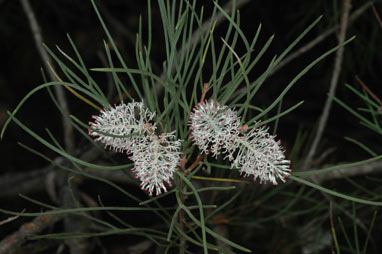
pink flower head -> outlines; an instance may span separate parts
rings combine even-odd
[[[164,182],[171,186],[171,180],[176,169],[180,162],[180,148],[181,144],[172,133],[164,133],[158,137],[155,135],[150,135],[146,136],[145,141],[137,144],[131,158],[134,162],[134,168],[131,170],[135,173],[136,177],[140,179],[142,190],[148,191],[151,197],[154,190],[156,190],[156,195],[160,195],[162,191],[167,192]]]
[[[141,142],[141,140],[146,132],[153,132],[155,129],[155,124],[151,125],[149,122],[154,118],[155,114],[149,111],[142,102],[132,102],[130,103],[117,105],[108,109],[102,109],[99,115],[93,116],[95,122],[89,122],[91,129],[89,129],[89,135],[95,137],[95,140],[104,144],[105,148],[109,148],[115,151],[121,152],[126,151],[129,153],[133,150],[135,145]]]
[[[235,111],[225,106],[220,106],[220,103],[215,103],[212,99],[208,102],[202,102],[198,104],[190,115],[190,120],[189,124],[192,131],[193,142],[197,145],[202,152],[208,153],[210,148],[212,153],[215,157],[222,152],[224,153],[228,151],[235,139],[239,134],[240,119],[237,115]]]
[[[277,178],[284,182],[286,177],[290,175],[290,161],[285,159],[284,151],[280,145],[280,141],[276,141],[274,136],[269,135],[266,129],[262,128],[256,128],[247,133],[244,136],[236,138],[234,146],[231,147],[229,156],[227,156],[232,162],[231,166],[239,169],[240,174],[244,174],[244,178],[253,174],[255,181],[258,177],[261,183],[270,181],[275,185],[277,185]]]

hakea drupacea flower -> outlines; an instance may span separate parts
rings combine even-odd
[[[142,189],[149,192],[150,197],[156,188],[156,195],[160,195],[162,191],[167,192],[167,190],[164,183],[166,183],[171,187],[171,180],[176,169],[180,161],[180,150],[181,144],[172,133],[165,133],[158,136],[154,135],[150,135],[146,137],[144,142],[140,142],[135,148],[133,154],[130,158],[134,161],[134,167],[132,170],[135,174],[136,177],[140,179]]]
[[[189,124],[192,131],[192,137],[193,141],[199,148],[202,152],[207,153],[212,152],[213,156],[217,157],[221,152],[225,153],[229,147],[233,144],[235,137],[239,135],[240,120],[235,111],[226,106],[222,106],[218,103],[215,103],[212,99],[208,102],[202,102],[198,104],[190,115],[190,120]]]
[[[241,175],[247,177],[252,175],[255,181],[258,177],[261,183],[266,183],[269,181],[276,185],[277,185],[277,178],[284,182],[286,177],[290,175],[290,161],[285,159],[284,151],[279,141],[276,141],[274,136],[269,135],[267,129],[261,128],[254,128],[247,133],[235,139],[235,143],[230,149],[228,157],[232,162],[231,164],[231,168],[238,168]]]
[[[127,151],[129,153],[134,150],[134,146],[138,143],[140,143],[142,138],[148,132],[153,132],[155,129],[155,124],[148,127],[148,125],[155,115],[146,108],[142,102],[130,102],[132,103],[116,105],[107,109],[101,110],[100,114],[92,117],[96,120],[93,122],[89,122],[91,129],[89,129],[89,134],[95,138],[95,141],[103,143],[106,148],[119,152]]]
[[[122,104],[106,109],[101,110],[100,115],[92,117],[96,120],[89,123],[91,128],[88,134],[94,137],[96,141],[103,143],[105,147],[118,152],[122,152],[126,151],[127,154],[133,154],[129,157],[134,163],[134,167],[132,170],[135,175],[141,182],[141,189],[148,191],[151,196],[155,189],[157,195],[167,191],[164,182],[170,186],[173,175],[180,161],[180,140],[176,140],[175,136],[171,133],[164,133],[158,136],[155,133],[156,125],[151,123],[155,114],[147,109],[142,102],[132,102],[127,104]]]
[[[209,102],[201,102],[195,107],[194,112],[190,114],[190,126],[194,143],[197,145],[202,152],[208,153],[210,149],[215,157],[219,154],[226,154],[225,158],[228,158],[231,162],[231,167],[239,169],[239,171],[244,177],[253,176],[255,181],[258,177],[261,183],[265,183],[269,181],[276,185],[278,178],[285,183],[285,177],[290,176],[290,161],[285,159],[284,151],[280,144],[280,141],[276,141],[274,136],[269,135],[267,129],[261,128],[252,129],[249,133],[242,133],[246,128],[240,127],[240,119],[235,111],[226,106],[222,106],[212,100]]]

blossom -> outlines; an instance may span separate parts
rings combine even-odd
[[[212,99],[208,102],[202,102],[198,104],[190,115],[190,120],[189,125],[192,131],[192,137],[194,142],[203,153],[208,153],[210,148],[212,153],[216,157],[221,152],[225,153],[232,144],[234,139],[239,135],[240,118],[237,115],[235,111],[226,106],[222,106],[218,103],[215,103]]]
[[[135,148],[133,154],[130,158],[134,163],[134,167],[132,170],[137,178],[141,181],[141,186],[142,190],[148,191],[151,197],[155,188],[157,196],[163,192],[161,191],[168,192],[164,183],[166,183],[171,187],[171,180],[176,169],[180,162],[180,147],[181,145],[180,140],[177,140],[173,133],[162,133],[159,137],[153,134],[146,136],[144,141],[139,143]]]
[[[277,178],[284,182],[286,177],[290,175],[290,161],[285,159],[284,152],[280,144],[280,141],[276,141],[274,136],[269,135],[266,128],[254,128],[249,132],[242,136],[235,139],[235,143],[230,149],[228,157],[232,162],[231,166],[239,169],[240,174],[244,174],[244,178],[253,175],[255,182],[258,177],[261,183],[270,181],[275,185],[277,185]]]
[[[165,182],[171,187],[171,181],[176,168],[180,162],[180,150],[181,142],[175,138],[174,133],[164,133],[158,136],[155,133],[156,125],[151,123],[155,115],[146,108],[142,102],[132,102],[127,104],[122,104],[102,110],[99,115],[93,117],[96,121],[90,123],[89,135],[94,136],[95,140],[105,144],[105,148],[109,148],[113,150],[121,152],[125,151],[132,154],[129,158],[135,163],[132,171],[141,182],[141,189],[147,191],[151,197],[155,188],[156,195],[160,195],[162,191],[167,192]]]
[[[280,141],[276,141],[274,136],[269,135],[267,129],[261,128],[252,129],[250,132],[243,134],[247,131],[248,126],[240,126],[240,118],[234,110],[210,100],[210,102],[201,102],[195,107],[194,112],[190,114],[190,127],[192,131],[193,142],[197,145],[202,152],[207,153],[211,151],[216,158],[218,154],[227,154],[224,159],[228,158],[231,162],[231,168],[237,168],[244,177],[253,176],[255,181],[258,177],[261,183],[270,181],[277,186],[277,178],[285,183],[285,177],[289,176],[291,171],[289,167],[290,161],[285,159],[284,151],[280,144]]]
[[[139,144],[145,133],[154,131],[156,127],[149,122],[154,118],[155,114],[149,111],[142,102],[130,102],[132,103],[116,105],[107,109],[101,110],[99,115],[93,116],[95,122],[89,122],[91,129],[89,129],[89,135],[95,137],[95,140],[104,144],[105,148],[109,148],[115,151],[121,152],[126,151],[129,153],[133,151],[134,147],[138,142]]]

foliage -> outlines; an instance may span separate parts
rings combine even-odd
[[[240,27],[240,16],[233,5],[230,15],[215,1],[210,19],[206,20],[203,7],[199,8],[196,1],[158,1],[163,27],[165,58],[160,72],[155,72],[152,62],[153,44],[158,42],[153,36],[151,16],[151,1],[148,0],[147,33],[140,19],[135,51],[137,68],[128,67],[102,17],[101,12],[92,0],[93,6],[106,35],[104,46],[108,67],[87,68],[72,38],[68,35],[74,57],[57,47],[57,51],[44,47],[59,68],[50,67],[58,80],[39,85],[29,92],[9,115],[1,133],[2,138],[8,125],[12,121],[45,146],[66,159],[70,163],[59,163],[33,149],[25,147],[67,173],[67,177],[80,176],[104,183],[127,199],[133,205],[104,206],[109,202],[100,194],[97,207],[83,207],[73,194],[74,207],[57,207],[26,197],[30,201],[49,210],[42,212],[16,212],[0,209],[3,213],[24,216],[71,214],[78,215],[98,226],[85,232],[62,233],[58,232],[31,236],[31,239],[66,239],[128,234],[151,240],[161,254],[176,251],[187,253],[216,251],[220,253],[247,252],[263,248],[249,245],[251,238],[263,235],[252,231],[260,231],[269,236],[274,231],[284,230],[289,233],[279,240],[287,250],[270,247],[274,253],[287,253],[298,245],[317,244],[323,231],[318,230],[314,236],[301,243],[292,242],[294,235],[301,239],[309,228],[285,229],[282,224],[298,224],[301,217],[307,222],[315,217],[320,223],[327,219],[327,211],[334,203],[339,212],[351,208],[355,247],[350,241],[345,224],[339,219],[339,224],[348,247],[343,246],[332,223],[331,232],[337,252],[350,249],[354,253],[360,253],[361,248],[357,228],[357,208],[367,206],[381,206],[380,195],[366,190],[364,186],[348,178],[343,179],[358,191],[348,195],[341,186],[319,184],[314,177],[378,160],[382,157],[365,145],[359,144],[373,157],[367,160],[320,169],[290,173],[285,164],[298,165],[307,138],[300,132],[285,161],[283,151],[265,126],[273,124],[276,133],[279,119],[296,109],[302,101],[283,110],[282,103],[289,90],[310,70],[325,58],[354,39],[353,37],[323,53],[294,76],[268,105],[256,105],[256,98],[260,89],[275,68],[316,25],[322,17],[316,19],[278,56],[274,56],[261,73],[255,78],[252,73],[272,43],[274,36],[270,37],[260,46],[262,26],[258,26],[254,38],[249,41]],[[17,113],[32,95],[47,89],[54,104],[77,131],[76,139],[86,140],[101,154],[102,164],[84,160],[79,156],[69,152],[48,132],[49,139],[35,132],[17,118]],[[75,115],[66,115],[50,89],[55,86],[63,86],[96,113],[95,122],[86,124],[91,119]],[[366,95],[349,86],[347,87],[364,101],[367,107],[359,110],[371,114],[372,121],[367,119],[336,98],[334,99],[359,119],[363,125],[381,134],[380,106]],[[115,172],[124,172],[136,186],[140,183],[131,177],[135,173],[146,193],[120,186],[107,179],[87,172],[86,168]],[[198,110],[216,110],[214,117],[224,120],[233,119],[228,126],[223,124],[221,133],[199,132]],[[260,150],[270,155],[261,157],[284,169],[265,176],[248,170],[252,166],[262,168],[262,164],[256,159]],[[131,223],[125,221],[120,212],[149,214],[155,218],[152,226],[141,222]],[[116,92],[116,99],[107,96],[106,87],[94,78],[100,73],[110,75]],[[270,181],[277,185],[276,177],[287,182],[276,186],[262,185],[240,179],[237,168],[241,174],[257,176],[264,182]],[[225,34],[216,34],[217,15],[223,15],[228,24]],[[218,225],[229,225],[234,233],[243,237],[231,237],[215,232]],[[372,215],[363,248],[365,254],[377,213],[368,211]],[[117,152],[126,152],[132,156],[120,156],[103,149],[103,145],[91,139],[89,134]],[[160,160],[166,164],[151,164],[157,148],[162,150]],[[162,178],[153,184],[151,173],[159,168]],[[168,189],[163,182],[168,182],[174,177],[174,185]],[[243,44],[245,53],[239,56],[236,49]],[[98,217],[89,212],[105,212],[104,216]],[[330,197],[324,201],[316,190]],[[248,146],[236,150],[240,142]],[[214,102],[218,102],[224,106],[215,108]],[[133,130],[125,126],[139,126]],[[220,154],[225,150],[229,155]],[[208,123],[203,128],[208,129]]]

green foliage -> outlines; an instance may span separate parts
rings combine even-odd
[[[198,9],[195,1],[169,1],[159,0],[158,4],[163,24],[165,56],[162,67],[162,73],[155,73],[151,62],[153,42],[151,14],[151,1],[147,0],[148,18],[147,32],[143,32],[143,25],[140,19],[135,51],[137,68],[128,67],[102,17],[102,13],[92,1],[95,11],[106,34],[104,45],[109,67],[87,68],[75,44],[68,34],[68,40],[74,52],[74,58],[57,47],[58,54],[45,45],[46,50],[58,66],[62,80],[41,84],[29,92],[9,115],[9,119],[1,131],[1,138],[11,120],[42,144],[69,161],[69,165],[60,164],[35,150],[27,148],[65,171],[105,183],[135,202],[137,206],[104,206],[100,198],[98,207],[75,207],[67,209],[53,206],[25,197],[30,201],[50,210],[45,212],[21,213],[0,209],[2,213],[24,216],[75,214],[92,221],[104,229],[97,232],[59,233],[31,236],[31,239],[51,238],[60,239],[91,237],[121,234],[130,234],[146,238],[153,242],[165,253],[178,249],[183,253],[192,253],[192,247],[198,246],[205,254],[212,250],[220,253],[251,252],[244,241],[237,243],[215,232],[212,227],[222,221],[229,225],[241,227],[264,227],[270,222],[278,222],[279,218],[294,220],[305,214],[313,216],[328,209],[328,203],[320,199],[314,189],[350,202],[355,208],[355,202],[367,205],[381,206],[382,202],[376,201],[379,197],[374,192],[370,201],[365,194],[358,197],[309,181],[305,177],[323,174],[381,159],[376,153],[366,146],[359,144],[374,158],[359,162],[303,172],[295,172],[286,184],[269,188],[261,188],[254,183],[222,182],[218,178],[237,179],[237,172],[228,170],[229,166],[220,158],[199,158],[197,148],[193,147],[189,138],[190,132],[188,122],[193,107],[199,102],[206,82],[209,86],[205,96],[232,108],[236,107],[242,116],[242,123],[248,125],[250,129],[274,122],[276,132],[279,119],[299,107],[303,101],[286,109],[282,109],[282,103],[289,90],[310,70],[323,59],[354,39],[353,37],[322,54],[299,72],[285,86],[276,98],[268,106],[254,105],[257,93],[271,72],[318,23],[321,17],[315,20],[278,56],[274,56],[262,74],[252,80],[249,76],[269,48],[274,37],[270,37],[263,45],[258,45],[262,27],[260,23],[252,40],[248,40],[240,26],[240,16],[233,5],[229,15],[216,1],[208,23],[204,17],[204,8]],[[101,170],[114,171],[126,170],[132,167],[132,163],[120,165],[112,158],[113,166],[96,164],[81,159],[67,152],[48,131],[49,139],[37,134],[15,116],[30,97],[41,90],[48,89],[51,98],[62,113],[60,106],[49,89],[55,85],[73,89],[82,101],[95,108],[108,108],[113,102],[108,99],[100,84],[91,76],[95,73],[110,73],[120,101],[143,101],[150,110],[157,113],[155,120],[162,132],[175,131],[177,137],[182,140],[182,150],[187,164],[176,172],[175,187],[161,196],[140,198],[109,180],[87,173],[83,167]],[[366,93],[361,93],[349,86],[347,87],[364,101],[366,106],[358,111],[370,113],[371,121],[336,98],[333,99],[358,118],[364,126],[380,134],[382,122],[378,111],[380,106],[371,100]],[[135,211],[152,214],[158,218],[158,227],[138,227],[128,224],[118,217],[116,211],[130,212]],[[91,128],[79,116],[67,116],[80,136],[92,143],[101,152],[102,147],[90,139],[85,129]],[[307,134],[300,131],[289,157],[297,161],[307,139]],[[229,24],[224,35],[215,35],[216,17],[221,12]],[[354,230],[355,248],[351,244],[343,223],[339,222],[350,249],[355,253],[361,253],[355,223]],[[90,215],[89,211],[101,211],[113,218],[113,222]],[[238,56],[234,51],[239,42],[245,46],[245,54]],[[376,219],[375,212],[363,249],[365,254],[371,230]],[[209,181],[198,180],[192,177],[205,174],[210,177]],[[261,210],[267,214],[258,218],[251,216]],[[234,250],[216,245],[216,241],[221,241]],[[176,200],[170,206],[164,200],[170,197]],[[343,209],[349,208],[349,203],[340,203]],[[205,69],[207,65],[212,67],[209,73]],[[296,204],[302,204],[302,210]]]

